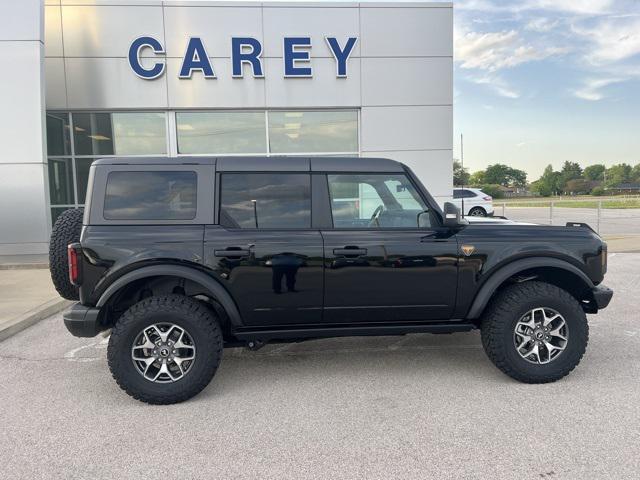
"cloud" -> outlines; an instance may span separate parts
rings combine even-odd
[[[626,79],[618,78],[592,78],[584,81],[584,83],[582,87],[572,92],[575,96],[584,100],[593,101],[597,101],[602,99],[606,96],[600,91],[604,88],[610,85],[624,81]]]
[[[479,69],[494,72],[501,69],[513,67],[527,62],[539,60],[566,52],[567,48],[547,47],[538,47],[530,44],[526,44],[515,30],[483,33],[456,29],[454,33],[455,39],[455,60],[461,63],[461,67],[467,69]]]
[[[545,33],[550,31],[556,27],[559,23],[558,19],[554,20],[544,17],[539,17],[531,20],[525,25],[525,29],[531,31],[541,33]]]
[[[520,98],[520,93],[512,87],[501,77],[494,75],[484,75],[486,76],[473,77],[469,77],[468,80],[479,85],[485,85],[499,95],[506,98],[515,99]]]
[[[621,16],[619,17],[609,17],[596,22],[590,27],[576,25],[572,27],[573,32],[581,36],[590,45],[584,59],[594,65],[601,65],[621,61],[640,54],[640,18],[633,16]]]
[[[531,0],[522,2],[523,9],[532,10],[553,10],[576,14],[584,14],[588,15],[609,13],[613,5],[613,0]]]
[[[497,4],[489,0],[461,0],[455,4],[456,10],[464,10],[486,12],[503,12],[517,13],[537,10],[556,11],[580,15],[585,15],[604,14],[610,12],[613,5],[613,0],[531,0],[511,1],[506,4]]]

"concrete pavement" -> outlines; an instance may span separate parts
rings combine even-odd
[[[52,283],[48,269],[0,269],[0,341],[59,311],[70,303],[58,296]]]
[[[611,306],[596,316],[590,316],[590,344],[581,364],[569,377],[549,385],[524,385],[507,378],[487,360],[476,333],[369,338],[343,338],[284,345],[270,345],[255,353],[238,349],[227,350],[217,376],[199,396],[183,404],[163,407],[141,404],[120,391],[109,375],[105,356],[106,338],[78,339],[66,334],[59,314],[0,343],[0,447],[3,477],[18,479],[207,478],[288,479],[429,479],[528,479],[637,478],[640,467],[640,327],[638,320],[637,286],[640,282],[640,254],[611,254],[606,283],[616,291]]]

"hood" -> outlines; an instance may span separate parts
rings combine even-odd
[[[497,224],[520,225],[536,225],[538,224],[523,222],[518,222],[502,217],[488,217],[468,216],[463,217],[471,224]]]

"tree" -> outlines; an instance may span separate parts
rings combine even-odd
[[[563,183],[561,173],[554,171],[552,165],[548,165],[539,180],[535,182],[534,189],[542,196],[549,196],[556,193],[560,190]]]
[[[606,178],[605,187],[613,187],[621,183],[626,183],[631,181],[632,170],[631,166],[625,163],[621,163],[612,166],[606,170]]]
[[[593,186],[594,181],[587,180],[582,178],[578,178],[576,179],[572,179],[566,182],[565,187],[565,191],[569,193],[578,194],[586,194],[590,192]]]
[[[469,181],[470,185],[475,186],[479,186],[485,184],[485,172],[483,171],[478,171],[474,173],[470,177]]]
[[[602,163],[588,166],[584,170],[583,174],[585,179],[593,181],[602,181],[604,178],[605,167]]]
[[[470,180],[470,175],[467,168],[463,168],[462,165],[459,161],[454,159],[453,164],[453,180],[455,186],[459,186],[468,185]]]
[[[640,162],[633,167],[631,175],[632,181],[636,182],[640,182]]]
[[[494,164],[487,167],[484,173],[484,183],[491,184],[496,184],[504,186],[514,185],[517,186],[526,186],[526,172],[508,166],[503,164]]]
[[[560,172],[562,180],[563,188],[569,180],[580,179],[583,173],[581,166],[577,162],[573,162],[565,161],[562,168]]]

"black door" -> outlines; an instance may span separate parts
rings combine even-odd
[[[322,315],[323,287],[323,247],[321,233],[311,229],[311,198],[310,175],[306,173],[222,173],[220,179],[220,225],[207,227],[205,231],[205,262],[216,270],[234,298],[246,325],[272,325],[298,323],[319,323]]]
[[[457,242],[455,236],[437,224],[435,215],[425,214],[420,216],[421,227],[418,226],[418,213],[429,209],[405,174],[350,174],[328,175],[331,206],[334,228],[322,231],[325,248],[325,297],[324,322],[353,322],[408,321],[450,318],[455,303],[457,279]]]

